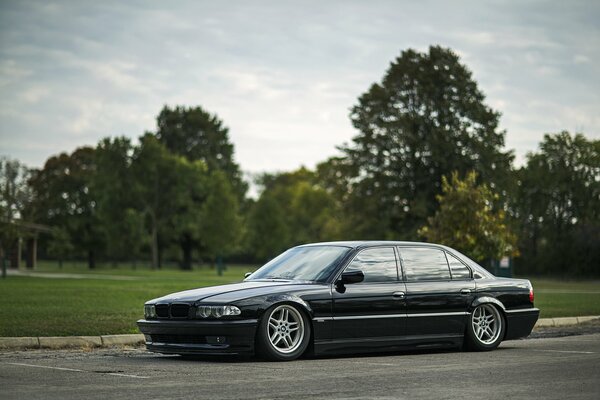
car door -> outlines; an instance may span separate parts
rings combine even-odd
[[[407,310],[406,333],[407,337],[422,336],[456,336],[463,335],[467,318],[467,312],[475,291],[475,284],[467,267],[461,264],[462,269],[455,265],[456,279],[453,279],[445,250],[432,247],[420,246],[422,247],[399,247],[400,260],[406,284],[406,303]],[[454,257],[453,262],[461,263]],[[465,280],[465,269],[468,275]]]
[[[406,315],[404,298],[405,292],[405,287],[399,276],[397,257],[392,246],[369,248],[359,251],[345,269],[345,271],[361,270],[364,275],[364,281],[359,283],[340,285],[333,285],[332,290],[333,297],[334,329],[333,336],[336,340],[374,338],[387,338],[391,340],[402,335],[404,319]]]

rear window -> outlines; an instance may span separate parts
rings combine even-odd
[[[401,248],[399,249],[405,274],[408,281],[423,281],[446,280],[451,280],[450,272],[444,252],[441,250],[422,247],[424,248]]]
[[[459,260],[455,257],[449,253],[446,253],[451,272],[452,279],[457,280],[462,280],[471,278],[470,270]]]

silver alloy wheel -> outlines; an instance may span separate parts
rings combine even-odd
[[[482,304],[473,311],[471,319],[473,332],[477,338],[482,344],[489,345],[496,342],[502,330],[502,318],[497,308],[489,304]]]
[[[302,343],[305,332],[304,321],[300,313],[294,307],[287,305],[280,305],[273,310],[269,316],[267,327],[267,335],[271,344],[276,351],[286,354],[291,353],[298,349]]]

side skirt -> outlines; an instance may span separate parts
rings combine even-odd
[[[315,341],[314,346],[314,355],[378,352],[406,350],[416,349],[451,348],[462,347],[464,338],[464,335],[429,335],[427,336],[409,336],[387,337],[346,339],[338,340],[325,340]]]

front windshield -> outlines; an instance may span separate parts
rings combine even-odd
[[[251,275],[247,280],[270,279],[300,280],[309,281],[325,281],[332,273],[340,261],[351,249],[339,246],[308,246],[306,247],[297,247],[286,251],[263,266]]]

